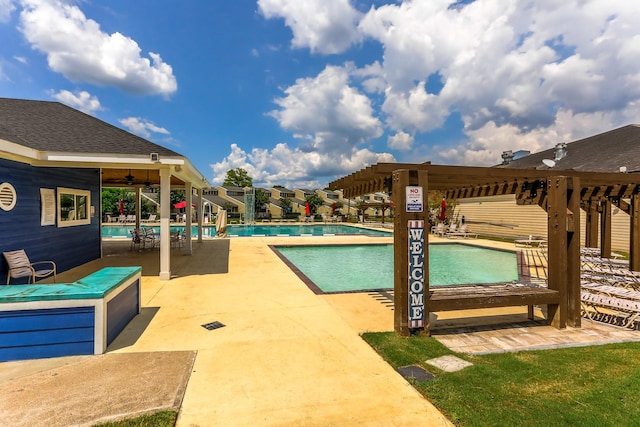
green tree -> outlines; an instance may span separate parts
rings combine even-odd
[[[237,168],[228,171],[222,186],[232,186],[244,188],[253,186],[253,181],[246,170],[242,168]]]
[[[270,193],[260,189],[255,189],[255,211],[257,212],[259,209],[264,208],[268,205],[270,197]]]
[[[323,203],[324,205],[324,201],[318,194],[314,193],[305,197],[305,202],[309,204],[310,210],[312,214],[316,214],[318,209]]]

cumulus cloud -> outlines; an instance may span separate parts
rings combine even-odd
[[[95,21],[86,17],[78,7],[59,0],[21,0],[23,9],[20,15],[22,33],[33,48],[46,54],[49,67],[75,82],[86,82],[103,86],[114,86],[126,92],[141,94],[158,94],[167,96],[177,91],[177,82],[171,66],[163,61],[158,53],[149,52],[149,58],[142,56],[140,48],[136,41],[119,33],[108,34],[102,31],[99,24]]]
[[[119,122],[133,133],[144,138],[150,138],[152,135],[152,133],[158,134],[169,135],[170,133],[167,129],[157,126],[152,122],[148,120],[138,117],[129,117],[127,118],[119,119]]]
[[[277,120],[282,128],[294,132],[298,137],[308,141],[307,150],[323,153],[348,153],[358,144],[383,135],[382,123],[375,117],[370,99],[356,88],[350,85],[349,71],[352,67],[348,63],[345,67],[328,66],[316,77],[299,79],[291,86],[284,90],[285,96],[274,101],[281,108],[268,113]]]
[[[230,154],[221,161],[211,165],[213,173],[212,182],[216,185],[221,185],[228,171],[239,167],[244,168],[253,179],[256,186],[271,187],[275,185],[281,185],[291,188],[321,188],[337,176],[347,174],[378,162],[394,162],[395,158],[387,153],[374,153],[367,149],[354,149],[349,153],[334,155],[330,153],[308,152],[280,143],[271,150],[255,148],[249,152],[245,151],[236,144],[232,144],[230,148]]]
[[[52,97],[62,103],[84,112],[88,114],[95,115],[96,111],[104,110],[96,96],[92,95],[86,91],[81,91],[71,92],[67,90],[61,90],[56,93],[52,93]]]
[[[261,12],[267,19],[274,18],[282,18],[293,33],[293,38],[291,43],[294,48],[309,48],[311,52],[316,52],[324,54],[332,54],[344,52],[353,44],[359,42],[361,37],[356,28],[356,24],[360,16],[359,12],[353,8],[348,0],[259,0],[258,5]]]
[[[0,23],[4,22],[8,22],[10,20],[11,14],[16,8],[16,7],[13,0],[0,0]]]
[[[396,134],[388,136],[388,144],[389,148],[398,150],[402,151],[406,151],[410,150],[414,142],[413,136],[407,133],[399,130]]]

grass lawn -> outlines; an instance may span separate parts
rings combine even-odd
[[[640,426],[640,343],[629,343],[562,349],[472,356],[454,353],[433,338],[425,337],[401,337],[392,332],[363,334],[363,338],[389,363],[395,368],[411,365],[419,365],[437,377],[433,381],[414,382],[414,387],[445,414],[455,425],[464,426]],[[474,364],[470,367],[454,373],[444,372],[424,362],[429,359],[452,354]]]

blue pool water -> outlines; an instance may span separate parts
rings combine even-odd
[[[229,225],[227,228],[227,234],[232,237],[261,236],[300,236],[349,235],[386,236],[392,236],[391,232],[387,231],[367,229],[345,225],[333,224],[313,224],[311,225]],[[133,230],[134,226],[119,226],[107,225],[102,227],[102,237],[130,237],[130,230]],[[203,226],[203,237],[215,237],[215,226]],[[182,230],[185,226],[171,226],[171,232]],[[197,236],[197,226],[192,227],[192,235]],[[155,226],[155,230],[159,233],[159,227]]]
[[[303,274],[302,278],[307,282],[311,281],[321,292],[348,292],[370,290],[393,289],[393,245],[321,245],[317,246],[276,246],[276,251]],[[515,253],[462,244],[430,244],[429,249],[429,267],[430,287],[439,286],[511,282],[518,280],[517,258]]]

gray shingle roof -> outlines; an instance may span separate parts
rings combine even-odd
[[[38,150],[45,151],[76,153],[139,155],[148,155],[153,152],[165,156],[181,156],[180,154],[139,137],[89,115],[57,102],[0,98],[0,138],[24,146]]]
[[[591,172],[619,172],[622,166],[626,167],[628,172],[640,172],[640,125],[629,125],[569,143],[566,149],[568,155],[557,161],[553,169],[558,170],[570,169],[578,171]],[[547,150],[532,154],[513,161],[507,165],[498,167],[519,168],[548,168],[541,163],[543,159],[555,160],[555,147]]]

